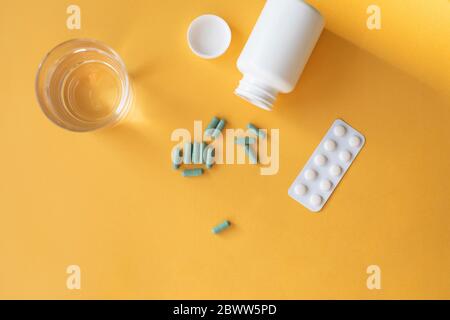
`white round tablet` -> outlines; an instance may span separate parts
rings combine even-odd
[[[330,175],[335,176],[339,176],[341,174],[342,170],[340,166],[338,165],[332,165],[331,167],[330,165],[329,171]]]
[[[345,162],[349,162],[351,160],[352,156],[351,152],[347,151],[349,150],[344,150],[339,153],[339,157],[341,161]]]
[[[327,161],[327,157],[326,156],[322,154],[317,154],[319,155],[316,155],[314,159],[314,163],[319,166],[321,166],[325,165]]]
[[[307,169],[304,174],[305,179],[310,181],[316,179],[317,175],[317,172],[315,170],[311,169]]]
[[[332,184],[330,180],[326,179],[325,179],[321,181],[319,186],[322,191],[327,191],[331,190],[332,186]]]
[[[346,128],[342,125],[337,125],[333,130],[333,132],[337,137],[341,137],[345,135],[346,131]]]
[[[333,151],[335,150],[337,145],[335,141],[330,139],[329,139],[324,142],[324,147],[326,151]]]
[[[295,184],[294,190],[295,194],[300,195],[298,196],[302,196],[307,193],[307,188],[304,184],[300,183],[296,185]]]
[[[221,18],[215,15],[207,14],[198,17],[192,21],[188,29],[187,36],[189,47],[196,55],[206,59],[212,59],[221,56],[229,47],[231,40],[231,30],[227,23]]]
[[[351,138],[350,136],[349,142],[348,140],[350,146],[353,147],[359,147],[361,143],[361,141],[360,137],[356,136],[352,136]]]
[[[311,194],[309,201],[310,199],[310,203],[314,206],[319,206],[322,202],[322,198],[321,196],[317,194],[313,194],[312,196]]]

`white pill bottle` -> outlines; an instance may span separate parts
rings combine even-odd
[[[266,110],[271,110],[278,93],[288,93],[293,90],[324,27],[324,20],[320,13],[315,8],[300,0],[267,0],[255,26],[237,62],[237,66],[243,77],[235,91],[235,94],[255,105]]]

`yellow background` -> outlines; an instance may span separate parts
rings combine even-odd
[[[323,298],[450,298],[450,200],[450,150],[449,51],[450,9],[448,1],[376,1],[382,9],[382,30],[370,32],[366,27],[366,7],[374,1],[311,1],[323,12],[328,24],[294,93],[280,96],[272,113],[261,110],[232,95],[240,76],[234,64],[265,1],[259,0],[48,1],[1,1],[0,6],[0,95],[2,100],[0,119],[1,152],[0,165],[0,298],[271,298],[276,299]],[[67,132],[49,122],[39,109],[34,96],[34,79],[38,64],[46,52],[61,41],[78,37],[93,37],[109,44],[122,55],[134,80],[137,98],[132,120],[114,128],[87,134]],[[208,121],[214,114],[228,119],[228,128],[240,128],[250,121],[264,128],[280,128],[280,172],[273,176],[260,176],[258,167],[247,165],[219,165],[200,178],[185,179],[170,166],[171,132],[177,128],[193,129],[193,120]],[[321,213],[313,214],[287,196],[288,188],[336,117],[345,120],[366,136],[366,145]],[[191,54],[184,39],[190,20],[203,13],[217,13],[229,22],[234,36],[227,54],[210,62]],[[82,11],[82,30],[66,30],[67,5],[78,4]],[[382,269],[382,289],[370,291],[366,286],[366,268],[374,263]],[[72,264],[81,266],[81,291],[66,289],[66,267]],[[211,234],[210,228],[225,218],[235,225],[217,237]]]

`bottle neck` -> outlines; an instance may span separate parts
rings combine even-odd
[[[266,110],[270,111],[272,110],[272,106],[276,99],[278,92],[277,90],[267,85],[256,79],[252,76],[248,74],[244,74],[244,77],[240,81],[238,86],[235,90],[235,94],[240,97],[246,100],[254,105]]]

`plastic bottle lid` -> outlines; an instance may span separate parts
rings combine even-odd
[[[226,21],[215,15],[207,14],[198,17],[192,21],[188,29],[187,38],[190,49],[197,55],[206,59],[212,59],[221,56],[229,47],[231,40],[231,30]]]

